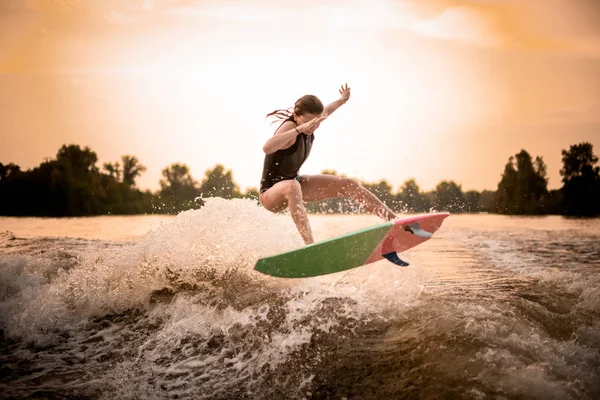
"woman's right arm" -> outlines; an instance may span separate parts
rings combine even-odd
[[[295,143],[296,137],[299,133],[295,123],[291,121],[286,121],[280,126],[272,137],[267,141],[263,147],[263,151],[267,154],[273,153],[279,150],[289,148]]]
[[[273,136],[267,141],[263,147],[263,151],[267,154],[273,153],[279,150],[286,149],[292,146],[296,140],[296,136],[300,133],[304,133],[308,135],[312,134],[322,121],[326,119],[326,117],[318,117],[297,126],[293,121],[285,121],[277,130]]]

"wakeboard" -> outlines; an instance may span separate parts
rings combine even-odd
[[[408,266],[408,263],[399,258],[399,254],[428,240],[438,230],[449,213],[432,213],[427,214],[401,218],[315,243],[293,250],[259,259],[255,266],[255,270],[274,277],[289,278],[307,278],[339,272],[385,259],[399,266]]]

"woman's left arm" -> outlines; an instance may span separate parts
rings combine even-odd
[[[337,100],[327,105],[324,110],[323,116],[327,117],[330,115],[342,105],[346,103],[350,97],[350,89],[347,84],[341,86],[339,90],[340,95],[340,99]]]

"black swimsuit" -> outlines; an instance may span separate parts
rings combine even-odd
[[[294,144],[289,148],[276,151],[265,156],[262,176],[260,188],[260,195],[277,183],[284,180],[295,179],[299,180],[298,171],[309,155],[314,139],[314,134],[308,135],[301,133],[296,136]],[[292,116],[285,121],[294,121]]]

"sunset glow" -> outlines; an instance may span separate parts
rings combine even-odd
[[[338,86],[346,81],[352,88],[352,99],[319,129],[313,152],[301,172],[309,174],[328,169],[369,181],[387,179],[395,188],[412,176],[426,190],[445,178],[455,180],[466,189],[495,189],[507,158],[524,148],[547,161],[551,189],[559,186],[560,150],[585,139],[600,148],[600,88],[600,9],[585,2],[549,1],[542,6],[533,1],[312,1],[282,3],[273,1],[124,1],[14,0],[0,5],[0,160],[29,168],[54,155],[63,143],[77,143],[97,151],[101,163],[118,159],[123,154],[135,154],[148,169],[138,182],[141,188],[157,189],[161,169],[173,162],[186,163],[197,180],[218,162],[233,170],[234,178],[242,188],[258,187],[264,154],[260,148],[275,130],[263,116],[274,109],[288,107],[301,95],[312,92],[326,102],[336,100]]]

